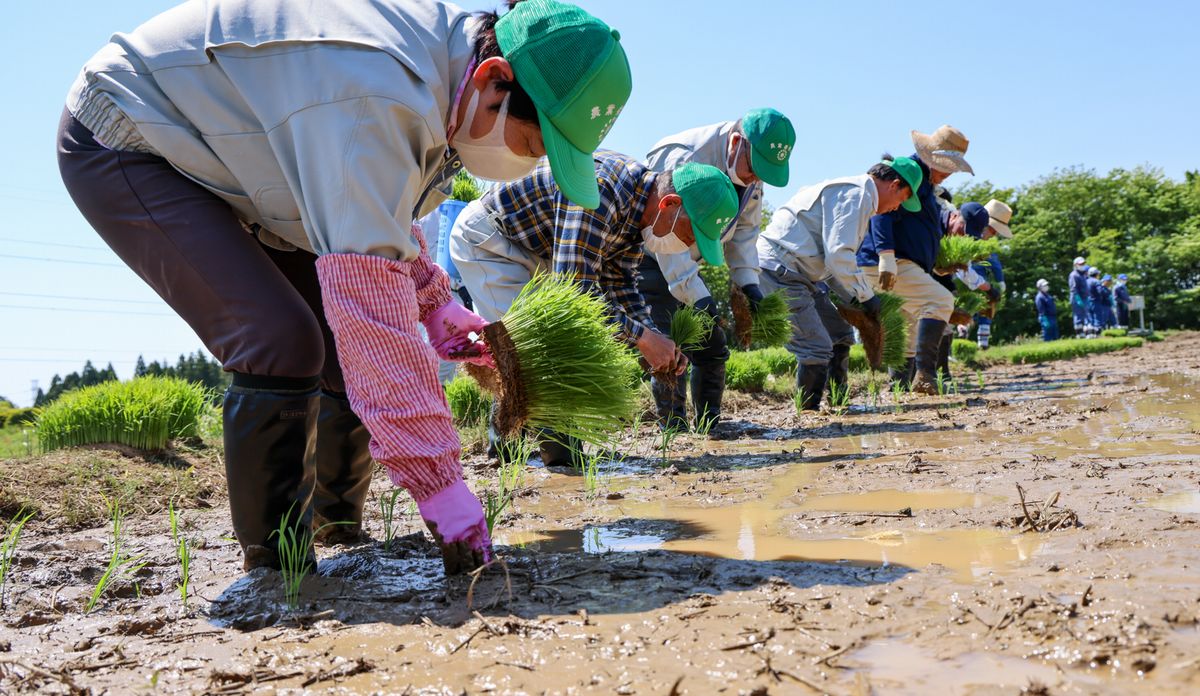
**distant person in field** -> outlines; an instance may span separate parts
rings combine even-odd
[[[858,304],[870,316],[878,318],[881,303],[868,277],[856,263],[856,251],[868,232],[872,216],[888,213],[902,206],[912,209],[922,205],[915,193],[921,187],[923,172],[915,160],[903,157],[885,158],[872,166],[865,174],[829,180],[800,189],[776,211],[757,242],[764,289],[768,292],[783,291],[789,307],[793,334],[786,347],[797,359],[796,389],[803,410],[817,410],[828,385],[830,389],[848,384],[848,359],[850,346],[854,343],[854,331],[831,304],[830,293],[836,293],[843,302]]]
[[[1057,309],[1054,299],[1049,292],[1050,285],[1046,279],[1038,279],[1037,284],[1037,294],[1035,300],[1036,310],[1044,341],[1050,341],[1057,340],[1059,336],[1057,321]]]
[[[1104,309],[1102,305],[1104,295],[1100,271],[1097,267],[1093,266],[1087,270],[1087,278],[1086,289],[1088,300],[1088,307],[1089,311],[1087,332],[1089,336],[1094,337],[1099,333],[1102,327]]]
[[[1100,311],[1100,326],[1101,330],[1115,327],[1116,323],[1115,319],[1114,300],[1112,289],[1113,279],[1110,274],[1104,274],[1100,281],[1100,287],[1098,287]]]
[[[594,154],[600,193],[599,207],[592,211],[573,204],[558,187],[550,166],[543,161],[527,177],[494,187],[464,209],[455,222],[450,239],[450,253],[480,315],[490,322],[501,319],[536,271],[548,271],[569,275],[607,301],[622,339],[638,349],[653,373],[682,375],[689,362],[667,334],[670,326],[657,326],[636,281],[645,253],[684,253],[695,243],[706,261],[719,266],[724,262],[719,238],[738,213],[738,198],[728,175],[713,166],[688,162],[668,172],[657,172],[630,157],[614,152],[600,151]],[[578,465],[579,443],[549,434],[540,443],[542,462],[550,467]],[[494,454],[502,455],[495,432],[489,434]]]
[[[1088,332],[1089,322],[1091,312],[1090,305],[1090,295],[1088,283],[1088,274],[1089,268],[1083,256],[1074,258],[1073,270],[1068,277],[1068,286],[1072,313],[1073,327],[1076,337],[1085,337]]]
[[[977,330],[977,346],[984,351],[989,347],[995,309],[1001,300],[1006,290],[1006,285],[1002,263],[998,253],[992,253],[985,263],[972,264],[972,269],[987,281],[989,298],[992,303],[992,316],[981,314],[976,316]],[[994,238],[1011,239],[1013,234],[1008,224],[1012,216],[1012,209],[1003,202],[993,199],[983,206],[988,214],[988,224],[977,237],[985,241]]]
[[[592,155],[622,110],[631,91],[630,71],[616,31],[573,5],[547,0],[510,1],[506,14],[472,13],[436,0],[225,0],[179,4],[127,34],[118,34],[85,65],[69,94],[58,132],[58,159],[63,181],[78,207],[108,245],[180,315],[233,376],[223,406],[225,460],[233,530],[243,550],[243,568],[280,567],[278,528],[304,538],[329,521],[327,541],[358,541],[367,492],[376,461],[411,495],[442,553],[447,574],[468,572],[493,558],[483,507],[464,481],[459,439],[437,375],[437,358],[491,362],[486,346],[474,339],[486,322],[452,300],[447,274],[430,260],[415,221],[446,199],[455,172],[465,169],[485,179],[510,180],[526,175],[545,154],[564,193],[579,205],[595,207],[599,198]]]
[[[761,224],[764,183],[778,188],[788,184],[790,158],[795,142],[795,131],[789,119],[774,108],[755,108],[739,119],[695,128],[661,139],[650,151],[645,161],[654,171],[669,171],[686,162],[712,165],[729,176],[740,201],[737,216],[721,234],[721,245],[732,282],[743,290],[752,307],[764,296],[759,285],[759,264],[755,246]],[[651,309],[651,314],[657,326],[668,327],[675,312],[684,305],[709,313],[715,320],[720,316],[711,292],[700,275],[701,252],[695,244],[680,253],[647,253],[639,269],[640,276],[638,286]],[[697,428],[718,434],[729,352],[725,330],[713,330],[698,349],[689,351],[691,394]],[[671,380],[652,377],[651,383],[660,427],[687,432],[687,375]]]
[[[1127,286],[1128,280],[1128,276],[1122,273],[1117,276],[1113,292],[1116,308],[1116,323],[1119,328],[1128,328],[1130,323],[1130,306],[1132,303],[1132,297]]]

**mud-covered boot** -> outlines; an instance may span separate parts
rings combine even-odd
[[[294,533],[286,536],[299,540],[311,540],[312,518],[312,499],[315,482],[314,460],[320,395],[316,377],[310,380],[254,376],[235,374],[232,385],[225,394],[223,411],[225,463],[233,528],[244,554],[244,571],[260,567],[280,568],[278,549],[280,529],[285,516]],[[316,562],[311,543],[301,551]]]
[[[670,429],[680,432],[686,432],[688,428],[686,405],[686,375],[661,378],[652,375],[651,385],[660,427],[664,429]]]
[[[915,358],[907,358],[904,366],[900,368],[889,368],[888,373],[894,389],[897,383],[904,392],[910,391],[915,367]]]
[[[549,467],[565,467],[581,471],[583,467],[582,455],[583,451],[582,443],[576,438],[549,431],[541,431],[539,445],[539,455],[544,466]]]
[[[813,411],[819,410],[821,400],[825,390],[828,377],[828,364],[801,364],[797,366],[796,383],[797,392],[796,396],[797,402],[802,410]]]
[[[323,392],[321,396],[316,438],[316,482],[313,501],[314,513],[314,532],[317,542],[325,544],[351,544],[361,542],[363,512],[374,466],[369,450],[370,437],[358,416],[353,413],[345,396]]]
[[[952,350],[953,335],[947,334],[942,337],[938,353],[937,367],[938,371],[942,376],[943,383],[949,383],[951,379],[951,373],[949,361]]]
[[[693,365],[691,369],[691,380],[692,397],[695,414],[695,431],[720,436],[720,430],[717,426],[720,420],[723,396],[725,388],[726,372],[725,362],[715,364]]]
[[[912,391],[927,395],[935,395],[939,393],[937,378],[937,366],[939,349],[947,322],[938,319],[924,318],[918,322],[918,328],[915,362],[916,375],[912,383]]]
[[[829,363],[828,373],[829,401],[831,405],[841,402],[848,402],[848,382],[850,345],[836,343],[833,347],[833,355]]]

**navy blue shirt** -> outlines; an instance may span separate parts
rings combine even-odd
[[[1089,277],[1086,271],[1074,270],[1069,274],[1068,283],[1070,291],[1073,295],[1078,295],[1086,300],[1090,297],[1088,281]]]
[[[1052,297],[1047,293],[1043,291],[1039,291],[1035,299],[1037,312],[1041,316],[1046,316],[1052,318],[1056,318],[1056,306]]]
[[[978,264],[972,264],[974,270],[991,284],[1003,283],[1004,279],[1003,268],[998,254],[992,253],[988,260],[988,265]]]
[[[922,206],[921,212],[913,213],[901,208],[893,212],[872,217],[870,221],[870,228],[857,253],[857,262],[860,267],[874,266],[878,264],[878,251],[894,251],[896,258],[909,260],[928,272],[932,272],[944,231],[940,213],[941,208],[930,179],[930,169],[914,154],[912,158],[921,166],[923,178],[917,194]]]

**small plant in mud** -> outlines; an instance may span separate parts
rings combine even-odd
[[[191,542],[181,532],[179,528],[179,515],[171,501],[168,508],[170,531],[179,566],[179,578],[176,586],[180,593],[181,600],[184,607],[188,607],[189,599],[191,555]]]
[[[977,368],[975,372],[977,385],[979,391],[984,391],[985,387],[985,380],[982,371]]]
[[[589,496],[593,496],[597,494],[600,488],[605,483],[601,474],[601,465],[604,461],[606,452],[597,447],[593,452],[586,454],[584,460],[583,472],[584,480],[584,491]]]
[[[107,568],[98,581],[85,606],[85,613],[92,612],[102,596],[118,582],[123,579],[129,579],[146,565],[141,555],[135,556],[129,555],[124,545],[124,536],[125,532],[123,514],[118,501],[111,501],[109,505],[110,517],[112,524],[112,548]]]
[[[512,493],[503,490],[499,491],[488,490],[482,501],[484,509],[486,523],[488,528],[489,536],[493,534],[496,524],[500,519],[504,512],[509,506],[512,500]]]
[[[0,542],[0,610],[5,606],[5,589],[9,576],[15,551],[25,524],[34,514],[22,507],[14,517],[3,527],[3,538]]]
[[[893,382],[890,389],[894,408],[894,412],[898,414],[902,412],[901,402],[901,398],[905,393],[906,391],[903,384],[898,380]]]
[[[830,381],[830,406],[840,412],[846,410],[850,404],[850,392],[851,390],[849,382],[838,383]]]
[[[681,433],[679,429],[672,427],[663,427],[660,431],[660,461],[663,466],[668,464],[671,449],[675,441]]]
[[[385,549],[389,549],[397,535],[398,527],[395,521],[395,511],[398,500],[406,492],[400,488],[395,488],[382,494],[379,498],[379,506],[384,528],[384,534],[383,545]],[[414,504],[411,500],[406,515],[410,514]]]
[[[877,408],[879,404],[881,389],[879,384],[872,375],[867,385],[868,397],[873,408]]]
[[[301,587],[304,579],[313,569],[314,557],[312,552],[314,533],[310,525],[299,525],[292,523],[291,517],[296,508],[294,502],[281,520],[278,528],[272,531],[270,536],[277,539],[277,553],[280,564],[280,572],[283,580],[285,602],[291,611],[298,609]],[[318,531],[329,525],[325,524]]]
[[[948,392],[948,382],[945,377],[944,372],[940,369],[936,369],[935,374],[936,390],[938,396],[946,396]]]
[[[697,416],[695,432],[703,437],[707,437],[711,433],[713,428],[719,420],[719,415],[711,413]]]

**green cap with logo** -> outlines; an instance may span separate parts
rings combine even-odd
[[[516,80],[529,95],[537,109],[544,144],[556,183],[571,201],[591,210],[599,206],[599,192],[593,155],[626,104],[632,89],[630,69],[617,32],[575,5],[549,0],[523,0],[496,22],[496,37],[503,56],[512,66]]]
[[[909,212],[920,212],[922,208],[918,193],[923,180],[923,173],[919,164],[914,160],[908,157],[897,157],[891,160],[882,160],[882,164],[891,167],[908,184],[911,190],[911,196],[900,205]]]
[[[724,266],[724,259],[721,238],[722,233],[738,213],[738,197],[728,175],[709,164],[685,163],[672,171],[672,183],[690,220],[697,245],[704,260],[712,266]]]
[[[783,187],[787,185],[789,180],[789,158],[795,144],[796,136],[793,126],[789,119],[777,110],[770,108],[761,108],[749,111],[742,119],[742,128],[751,146],[751,166],[755,175],[772,186]]]

